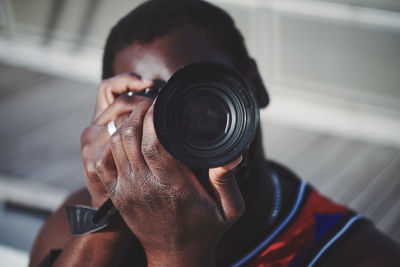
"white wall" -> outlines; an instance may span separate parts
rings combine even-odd
[[[272,104],[265,116],[283,123],[297,124],[303,127],[391,144],[400,145],[400,69],[400,2],[393,0],[328,0],[322,1],[302,0],[209,0],[225,9],[231,14],[244,35],[251,55],[257,59],[260,71],[272,95]],[[53,0],[0,0],[0,5],[7,8],[0,12],[0,54],[0,60],[11,64],[26,65],[60,75],[98,81],[100,76],[101,54],[105,38],[109,30],[114,23],[141,1],[117,0],[119,1],[101,0],[89,26],[88,33],[83,37],[84,45],[78,49],[73,49],[83,20],[89,0],[72,0],[66,1],[53,35],[50,46],[43,47],[43,39],[46,34],[46,25]],[[325,118],[337,118],[334,122]]]

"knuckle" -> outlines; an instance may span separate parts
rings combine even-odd
[[[82,158],[84,159],[88,156],[90,155],[90,150],[91,150],[89,145],[86,143],[84,144],[82,144],[81,147],[80,151],[81,153]]]
[[[94,167],[97,172],[102,170],[102,169],[104,165],[104,160],[101,158],[100,158],[96,160],[94,164]]]
[[[146,142],[143,142],[141,148],[143,156],[148,159],[153,160],[157,159],[160,155],[160,144],[157,139],[153,137],[154,138],[147,138]]]
[[[86,171],[88,175],[92,175],[97,173],[96,164],[94,164],[94,163],[90,161],[86,163],[85,166]]]
[[[142,127],[143,123],[143,119],[141,115],[139,114],[133,114],[126,122],[124,126],[122,127],[123,135],[127,134],[128,136],[135,135]]]
[[[99,92],[103,93],[107,91],[107,88],[109,88],[109,84],[112,78],[108,78],[110,79],[107,79],[101,82],[99,86]]]
[[[113,134],[110,138],[111,144],[112,146],[120,142],[121,140],[121,138],[118,132],[117,130],[117,132]]]
[[[121,114],[115,121],[115,125],[116,123],[117,128],[122,127],[123,127],[129,118],[129,113],[125,113]]]
[[[130,139],[135,137],[136,135],[136,131],[134,125],[131,123],[124,125],[122,129],[122,137],[125,139]]]

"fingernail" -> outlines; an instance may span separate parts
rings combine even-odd
[[[142,81],[147,84],[151,84],[154,82],[152,80],[146,79],[143,78]]]
[[[241,156],[233,162],[231,163],[233,164],[230,168],[230,170],[232,170],[236,168],[241,162],[243,158],[241,154]]]

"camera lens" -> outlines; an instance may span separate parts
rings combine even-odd
[[[231,118],[229,107],[223,99],[213,93],[203,89],[193,92],[189,92],[182,96],[177,105],[174,116],[175,120],[175,126],[179,135],[186,144],[201,149],[209,149],[217,146],[220,141],[224,139],[230,126]]]
[[[259,120],[259,112],[257,104],[252,93],[248,88],[244,80],[234,69],[222,64],[206,62],[186,65],[178,70],[161,89],[156,99],[154,110],[154,125],[158,138],[167,151],[173,156],[190,167],[203,169],[227,164],[241,155],[249,146],[255,135]]]

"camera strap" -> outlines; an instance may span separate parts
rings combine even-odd
[[[70,230],[72,235],[82,235],[97,232],[103,229],[109,225],[113,216],[119,212],[114,206],[110,198],[98,209],[80,205],[76,206],[67,206],[66,209],[69,222],[70,226]]]

